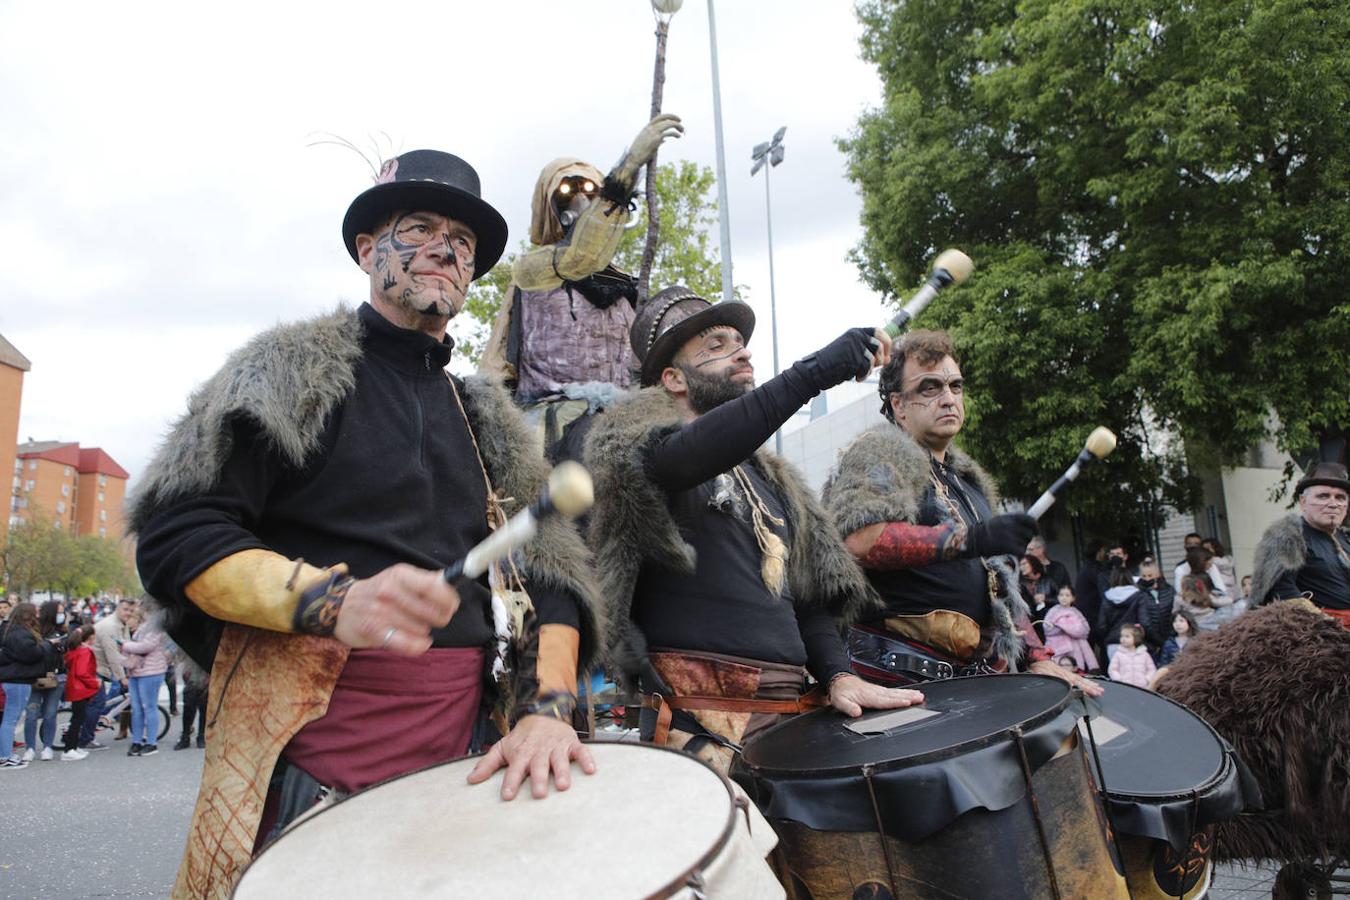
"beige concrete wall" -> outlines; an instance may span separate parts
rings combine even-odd
[[[1288,507],[1288,496],[1278,504],[1270,501],[1271,490],[1281,481],[1282,473],[1280,469],[1268,468],[1237,467],[1224,469],[1221,474],[1227,510],[1227,523],[1231,538],[1230,552],[1233,557],[1238,580],[1251,573],[1255,547],[1267,527],[1277,519],[1291,511]]]

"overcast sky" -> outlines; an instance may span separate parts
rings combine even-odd
[[[394,152],[426,147],[454,151],[479,169],[486,197],[507,217],[512,248],[528,231],[529,195],[542,164],[559,155],[578,155],[607,170],[648,117],[655,26],[647,0],[594,0],[473,3],[240,2],[206,7],[180,3],[0,3],[0,332],[34,363],[25,380],[19,439],[64,440],[104,448],[137,478],[189,392],[250,335],[278,321],[300,318],[367,298],[368,283],[343,250],[339,224],[351,199],[370,184],[370,171],[354,153],[330,146],[307,147],[316,132],[332,132],[361,143],[388,134]],[[875,72],[858,59],[858,23],[846,2],[720,0],[717,15],[734,274],[761,319],[752,347],[762,379],[771,369],[768,269],[763,174],[750,178],[750,149],[786,124],[786,160],[772,174],[780,356],[785,366],[848,327],[884,321],[878,298],[861,285],[845,254],[859,240],[859,200],[834,143],[881,94]],[[715,161],[707,5],[688,0],[671,24],[664,109],[684,117],[686,136],[662,149],[662,160]]]

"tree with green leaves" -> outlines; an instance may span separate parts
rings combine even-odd
[[[717,245],[712,235],[717,225],[717,206],[714,198],[715,176],[710,168],[684,160],[658,165],[656,181],[661,239],[657,246],[651,276],[653,291],[679,283],[714,301],[721,294],[721,267]],[[508,254],[485,276],[472,285],[463,311],[453,322],[457,351],[476,364],[486,343],[494,319],[511,282],[511,267],[518,253],[528,248],[523,241],[515,252]],[[636,226],[625,233],[612,264],[635,275],[641,265],[645,232]]]
[[[140,584],[135,572],[114,542],[93,535],[75,536],[63,529],[55,527],[55,522],[40,509],[30,508],[30,517],[11,528],[2,556],[9,590],[27,597],[35,591],[56,591],[68,597],[113,590],[129,595],[140,592]]]
[[[1186,462],[1231,463],[1268,435],[1290,453],[1345,434],[1350,423],[1350,201],[1350,8],[1343,3],[1272,0],[1204,4],[1126,0],[981,0],[963,4],[869,0],[860,5],[863,57],[879,69],[885,97],[841,144],[863,196],[865,235],[853,253],[866,282],[892,300],[909,294],[937,249],[959,245],[974,257],[978,271],[967,285],[939,298],[917,324],[951,329],[963,356],[974,398],[963,443],[992,469],[1009,495],[1030,498],[1055,477],[1098,423],[1117,431],[1121,446],[1067,502],[1102,524],[1135,515],[1142,500],[1163,500],[1185,510],[1197,500]]]

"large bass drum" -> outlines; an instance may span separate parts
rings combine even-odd
[[[958,678],[922,685],[926,700],[922,707],[873,713],[851,720],[830,709],[813,712],[771,728],[749,743],[734,773],[780,833],[780,874],[791,894],[803,900],[845,897],[986,898],[1125,898],[1126,884],[1110,847],[1107,826],[1078,733],[1079,712],[1067,682],[1037,675],[997,675]]]
[[[1206,895],[1212,876],[1210,857],[1214,838],[1214,825],[1260,805],[1260,791],[1230,746],[1203,720],[1179,704],[1153,692],[1122,683],[1103,681],[1104,695],[1085,702],[1090,727],[1100,762],[1099,785],[1105,794],[1112,823],[1118,835],[1129,887],[1136,900],[1193,899]]]
[[[574,767],[571,789],[535,801],[526,788],[510,803],[500,800],[501,772],[482,785],[470,786],[464,780],[477,760],[470,758],[432,767],[373,786],[303,819],[262,851],[245,870],[233,896],[238,898],[505,897],[576,898],[781,898],[784,892],[764,858],[776,842],[771,828],[728,780],[691,755],[637,744],[589,743],[598,771],[589,777]]]

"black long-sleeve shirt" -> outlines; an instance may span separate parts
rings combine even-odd
[[[162,601],[188,605],[185,586],[219,560],[247,549],[264,548],[323,567],[345,561],[354,577],[367,578],[398,562],[435,570],[460,557],[487,534],[486,490],[470,432],[444,371],[453,345],[417,331],[397,328],[366,303],[360,310],[363,355],[355,367],[356,389],[329,417],[316,450],[301,469],[288,465],[254,421],[238,416],[232,423],[233,448],[213,487],[170,503],[153,516],[139,534],[138,567],[148,590]],[[432,633],[437,647],[487,645],[492,635],[489,591],[484,582],[460,582],[461,607],[447,626]],[[571,596],[531,589],[540,622],[578,625],[579,613]]]
[[[772,516],[785,522],[781,527],[766,519],[765,523],[791,549],[794,532],[781,496],[748,459],[798,408],[818,392],[803,373],[790,369],[756,389],[713,410],[647,447],[646,472],[667,493],[669,509],[682,535],[697,552],[697,570],[689,574],[649,564],[639,573],[632,614],[652,647],[707,651],[791,665],[804,665],[824,684],[837,673],[849,671],[846,651],[836,623],[825,610],[797,610],[789,588],[776,595],[764,584],[761,567],[763,556],[752,526],[749,497],[730,471],[738,465]]]

